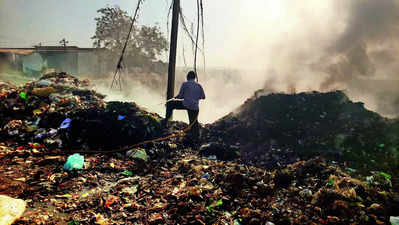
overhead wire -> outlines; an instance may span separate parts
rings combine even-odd
[[[197,60],[198,44],[199,35],[200,21],[200,2],[201,1],[197,0],[197,27],[196,40],[195,44],[194,61],[194,71],[197,75]],[[198,75],[197,77],[197,82],[198,80]]]
[[[132,19],[130,27],[124,46],[122,50],[121,55],[118,61],[115,73],[111,84],[111,88],[113,88],[114,84],[118,82],[120,90],[122,89],[121,78],[121,76],[120,71],[122,67],[122,63],[125,51],[126,51],[127,44],[128,44],[133,27],[134,24],[137,18],[138,12],[140,8],[140,6],[144,0],[138,0],[137,6],[135,10],[134,15]]]
[[[206,71],[206,64],[205,47],[205,40],[204,23],[204,13],[203,0],[200,0],[201,17],[202,36],[202,50],[203,48],[202,54],[203,58],[204,74]]]

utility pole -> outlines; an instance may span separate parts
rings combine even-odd
[[[172,22],[171,37],[170,50],[169,61],[168,78],[167,99],[168,100],[174,97],[175,74],[176,60],[177,39],[178,35],[178,25],[180,9],[180,0],[173,0],[173,9]]]

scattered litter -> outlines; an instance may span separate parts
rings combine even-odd
[[[83,168],[84,164],[84,157],[77,153],[74,154],[68,157],[67,162],[65,163],[63,168],[68,171],[73,170],[79,170]]]

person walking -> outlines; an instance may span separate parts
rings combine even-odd
[[[199,83],[195,81],[196,77],[197,77],[195,71],[190,71],[187,75],[187,81],[182,84],[179,92],[177,96],[167,101],[166,106],[166,117],[163,121],[163,126],[166,126],[172,115],[173,110],[177,109],[182,110],[187,110],[188,115],[190,124],[193,123],[192,127],[189,132],[189,136],[191,140],[194,145],[199,143],[199,126],[198,122],[199,108],[199,99],[205,99],[205,95],[204,91],[202,87]]]

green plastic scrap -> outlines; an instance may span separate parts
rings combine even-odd
[[[20,92],[19,97],[20,95],[20,98],[25,100],[26,101],[27,100],[27,96],[26,92],[22,92],[24,91]]]
[[[379,144],[379,146],[377,147],[381,148],[385,147],[385,144]]]
[[[334,179],[332,178],[328,181],[327,185],[331,186],[334,185]]]
[[[69,221],[68,224],[69,225],[79,225],[80,223],[78,221],[72,220],[73,221]]]
[[[222,205],[223,204],[223,200],[221,199],[217,201],[214,201],[213,203],[206,207],[207,211],[210,212],[211,212],[212,208],[214,208]]]
[[[122,174],[128,176],[132,176],[133,174],[131,171],[127,170],[126,170],[122,172]]]
[[[387,180],[390,180],[391,179],[391,175],[381,171],[380,174],[380,175],[384,176]]]

